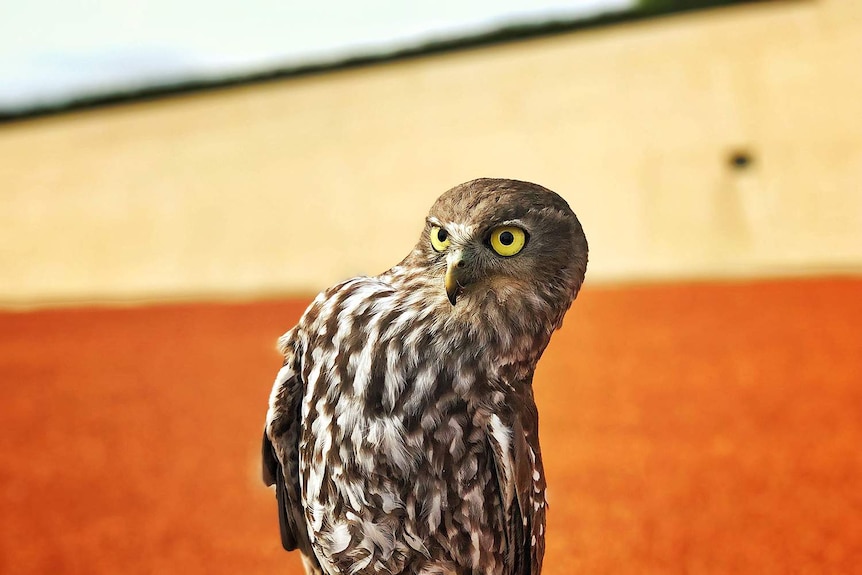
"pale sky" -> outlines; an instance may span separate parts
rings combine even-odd
[[[557,19],[573,19],[632,8],[637,0],[363,0],[319,0],[313,3],[282,0],[117,0],[102,2],[82,0],[23,0],[16,3],[6,0],[0,7],[0,112],[50,105],[81,97],[193,79],[199,80],[301,65],[335,62],[348,56],[374,55],[442,39],[472,35],[515,23],[540,23]]]

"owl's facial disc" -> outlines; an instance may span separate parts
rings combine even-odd
[[[449,221],[444,223],[432,216],[428,218],[427,238],[433,258],[438,261],[445,258],[446,270],[443,279],[444,290],[451,305],[455,306],[460,297],[474,284],[481,283],[489,287],[497,282],[521,278],[526,270],[525,266],[504,262],[517,259],[529,242],[530,235],[524,222],[518,219],[510,219],[501,221],[492,227],[484,229]]]

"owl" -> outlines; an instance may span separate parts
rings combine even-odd
[[[536,364],[578,292],[586,274],[588,245],[579,220],[562,197],[534,183],[503,179],[477,179],[448,190],[433,204],[418,243],[404,260],[379,276],[351,278],[319,294],[296,325],[278,340],[285,361],[274,382],[265,423],[262,453],[264,483],[275,486],[282,546],[300,550],[307,574],[513,575],[540,574],[544,554],[546,486],[538,434],[538,415],[531,384]]]

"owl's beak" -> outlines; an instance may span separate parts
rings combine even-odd
[[[452,254],[455,256],[449,258],[446,273],[444,279],[444,286],[451,305],[455,305],[458,297],[462,292],[466,284],[464,271],[465,267],[465,263],[460,254]]]

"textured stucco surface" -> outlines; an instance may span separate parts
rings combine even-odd
[[[703,12],[321,75],[36,120],[0,127],[0,305],[99,300],[210,298],[309,293],[355,273],[379,273],[402,258],[417,239],[427,208],[443,190],[477,176],[511,177],[539,182],[566,197],[582,220],[591,244],[590,278],[597,281],[862,271],[862,4],[853,0],[823,0],[808,2],[778,2]],[[729,166],[735,153],[748,153],[753,161],[742,171]]]

